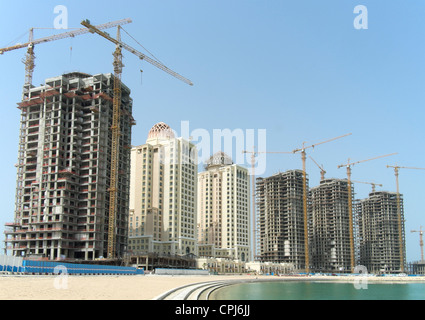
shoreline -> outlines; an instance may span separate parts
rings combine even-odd
[[[370,283],[425,283],[425,276],[386,276],[382,277],[372,276],[277,276],[255,275],[210,275],[206,276],[160,275],[120,276],[37,276],[26,275],[22,276],[9,275],[0,277],[0,300],[151,300],[171,290],[191,284],[213,281],[228,281],[232,284],[247,282],[274,281],[304,281],[349,282],[365,278]]]

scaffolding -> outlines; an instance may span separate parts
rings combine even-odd
[[[296,270],[305,270],[304,215],[303,193],[304,187],[304,178],[302,170],[290,170],[283,173],[279,173],[267,178],[257,178],[256,192],[257,204],[260,261],[274,262],[279,263],[290,263],[294,265]],[[305,183],[308,185],[308,178]]]
[[[405,233],[404,220],[403,199],[400,193],[400,199],[401,226],[399,222],[398,211],[398,194],[393,192],[386,192],[382,191],[370,193],[369,198],[358,201],[356,205],[356,213],[358,217],[359,229],[359,263],[367,268],[369,273],[396,273],[403,272],[406,264],[405,249]],[[402,230],[401,244],[400,245],[399,228]]]
[[[320,185],[311,189],[310,194],[310,207],[309,214],[310,228],[309,230],[310,254],[312,266],[312,271],[317,272],[332,273],[351,272],[350,226],[349,221],[350,217],[349,212],[348,200],[349,191],[347,179],[325,179],[320,182]],[[351,187],[352,197],[354,199],[354,189]]]
[[[107,190],[110,178],[110,135],[108,128],[112,122],[113,75],[109,74],[90,75],[78,72],[74,72],[46,80],[45,85],[30,89],[27,96],[17,105],[21,112],[19,150],[17,168],[17,179],[14,222],[6,225],[6,250],[11,250],[13,255],[24,256],[35,255],[53,260],[66,258],[92,260],[106,255],[106,239],[108,220],[109,196]],[[117,226],[117,246],[119,252],[123,252],[127,243],[127,228],[129,192],[130,153],[127,147],[131,144],[132,104],[129,89],[123,85],[122,106],[125,115],[121,120],[121,131],[120,174]]]

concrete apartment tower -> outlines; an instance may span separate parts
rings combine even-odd
[[[16,206],[13,223],[6,224],[6,247],[13,255],[22,256],[34,255],[52,260],[62,258],[90,260],[107,256],[107,246],[109,206],[109,188],[111,156],[111,131],[113,104],[113,74],[98,74],[93,76],[78,72],[47,79],[44,85],[37,87],[29,87],[19,105],[21,112],[19,150],[17,169]],[[119,155],[119,176],[118,201],[116,219],[116,249],[117,257],[122,256],[127,246],[131,130],[131,126],[134,122],[132,115],[132,102],[129,89],[122,83],[121,128]]]
[[[222,152],[217,152],[206,162],[205,171],[198,174],[198,246],[199,256],[221,258],[228,258],[243,261],[248,261],[250,256],[250,191],[249,174],[247,169],[233,163],[230,157]]]
[[[167,124],[161,122],[154,125],[149,132],[146,144],[131,148],[130,214],[129,223],[129,249],[134,254],[155,253],[169,255],[178,255],[197,254],[197,211],[197,151],[196,146],[182,138],[176,138],[174,132]]]
[[[405,236],[403,201],[403,197],[400,193],[400,201],[398,207],[397,193],[391,192],[380,191],[370,193],[368,199],[359,200],[356,204],[356,213],[358,217],[359,229],[359,249],[360,253],[359,260],[359,264],[365,266],[369,273],[393,273],[404,272],[404,268],[406,263]],[[401,223],[399,223],[398,208],[400,209]]]
[[[351,272],[351,259],[349,213],[348,196],[348,181],[345,179],[325,179],[321,181],[319,186],[310,189],[309,232],[309,242],[311,270],[314,272],[324,272],[328,273],[341,272]]]
[[[257,225],[260,242],[260,260],[265,262],[288,263],[292,264],[296,270],[305,270],[304,208],[303,203],[303,171],[299,170],[290,170],[283,173],[279,173],[266,178],[257,178],[256,192],[258,221]],[[306,183],[308,187],[308,178]]]

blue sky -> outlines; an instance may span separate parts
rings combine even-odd
[[[267,151],[292,151],[303,143],[312,144],[348,133],[353,135],[308,150],[308,154],[325,167],[328,177],[346,178],[346,170],[336,168],[348,160],[357,161],[397,152],[398,155],[359,164],[353,167],[353,180],[368,181],[384,184],[379,190],[395,191],[395,173],[385,165],[425,167],[424,129],[425,47],[422,40],[425,32],[425,2],[346,0],[307,1],[261,0],[225,0],[103,1],[30,1],[8,2],[1,0],[0,5],[0,47],[27,41],[27,35],[22,37],[31,27],[52,28],[56,15],[53,11],[58,4],[68,8],[68,26],[79,29],[81,20],[89,18],[94,25],[130,17],[134,22],[123,27],[167,66],[193,81],[195,86],[191,87],[124,51],[124,69],[122,80],[131,88],[137,125],[133,130],[133,145],[144,144],[150,127],[163,120],[179,133],[182,121],[189,121],[190,130],[201,128],[211,133],[215,129],[267,130]],[[24,80],[24,66],[21,61],[25,54],[25,48],[0,55],[0,95],[4,111],[0,123],[2,141],[0,201],[2,206],[0,230],[3,234],[3,223],[13,221],[19,120],[19,111],[16,107]],[[36,64],[33,84],[42,84],[46,78],[77,70],[91,74],[112,72],[112,54],[114,46],[99,36],[89,34],[35,46]],[[425,215],[421,201],[424,195],[425,170],[402,169],[400,173],[400,191],[404,194],[408,261],[420,260],[419,236],[409,232],[425,224]],[[290,169],[302,168],[300,155],[278,155],[268,154],[265,176]],[[352,24],[356,16],[353,11],[358,4],[368,8],[368,30],[356,30]],[[311,187],[319,183],[320,173],[315,164],[308,160],[307,167]],[[366,198],[371,189],[369,185],[355,184],[356,199]],[[63,31],[47,29],[36,29],[35,39]],[[145,53],[125,32],[122,40]]]

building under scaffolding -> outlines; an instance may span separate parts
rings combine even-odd
[[[404,222],[403,199],[402,194],[400,197],[401,231],[401,235],[399,231],[399,226],[397,198],[397,193],[380,191],[370,193],[369,198],[358,201],[356,205],[356,215],[358,216],[359,230],[359,263],[367,268],[369,273],[394,273],[403,272],[406,263],[405,252],[405,231]]]
[[[257,202],[258,222],[257,224],[260,243],[260,261],[264,261],[280,263],[289,263],[299,270],[305,269],[304,225],[303,189],[303,171],[299,170],[291,170],[284,173],[279,173],[266,178],[257,178],[256,192]]]
[[[112,121],[114,79],[112,74],[100,74],[92,76],[84,73],[75,72],[57,77],[47,79],[44,85],[37,87],[27,86],[22,102],[18,104],[21,111],[19,150],[17,169],[16,203],[14,221],[6,225],[6,249],[16,256],[35,256],[52,260],[57,259],[73,259],[92,260],[106,256],[109,215],[109,190],[111,171],[111,137],[110,129]],[[119,179],[117,195],[116,232],[116,247],[117,257],[121,256],[126,249],[129,190],[131,127],[134,122],[132,115],[132,101],[129,88],[122,84],[119,160]]]
[[[311,196],[309,215],[309,233],[311,270],[317,272],[351,272],[351,260],[349,222],[348,189],[348,181],[345,179],[326,179],[321,181],[319,186],[312,188],[310,192]]]
[[[416,261],[408,264],[409,275],[410,274],[421,275],[425,275],[425,261],[421,260],[422,261]]]

